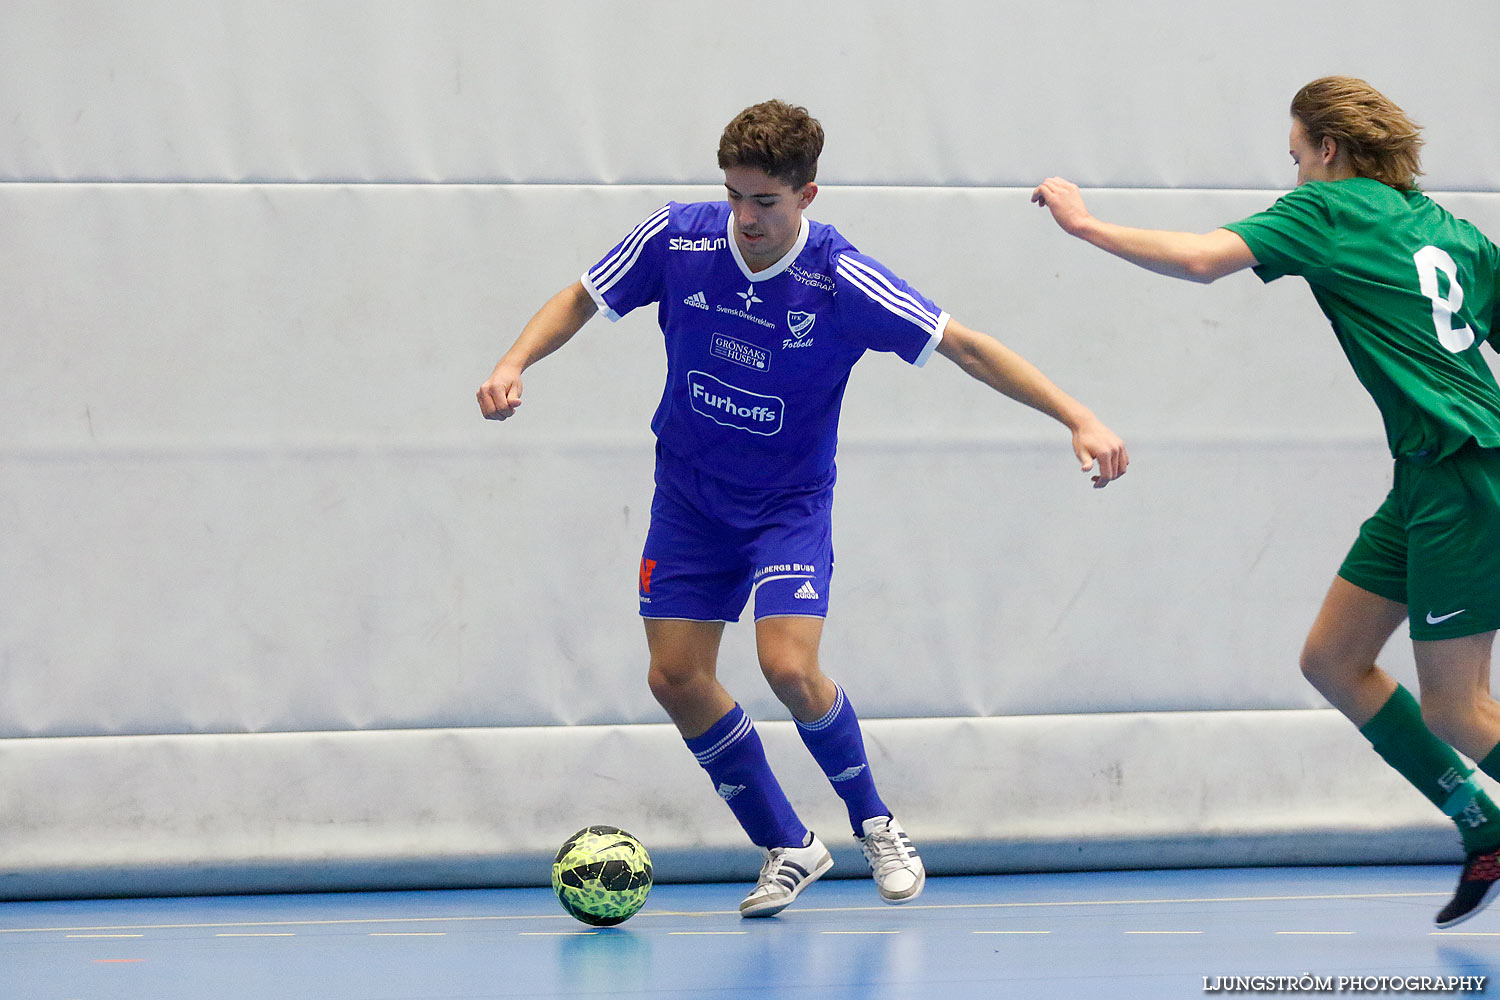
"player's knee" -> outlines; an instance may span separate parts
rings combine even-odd
[[[1355,684],[1374,667],[1373,663],[1363,659],[1335,643],[1320,642],[1316,637],[1310,637],[1302,650],[1299,662],[1301,673],[1308,682],[1325,695],[1344,689]]]
[[[766,680],[778,699],[795,713],[806,714],[806,706],[815,700],[820,689],[821,673],[815,661],[810,663],[800,658],[762,657],[761,667]]]
[[[665,707],[669,707],[680,699],[684,686],[682,675],[653,664],[648,673],[648,686],[657,702]]]
[[[660,705],[675,717],[678,712],[692,709],[706,688],[700,671],[675,665],[653,662],[648,673],[648,685],[654,697]]]
[[[1330,683],[1337,672],[1337,659],[1327,646],[1309,640],[1301,652],[1299,663],[1301,672],[1305,679],[1317,689],[1322,690],[1325,684]]]
[[[1424,724],[1438,739],[1451,745],[1465,742],[1464,735],[1469,727],[1473,714],[1471,707],[1463,701],[1423,692],[1421,699],[1421,714]]]

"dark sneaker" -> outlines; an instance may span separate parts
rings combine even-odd
[[[811,835],[806,846],[798,848],[779,847],[768,850],[756,886],[740,905],[741,917],[768,917],[778,913],[796,899],[805,888],[831,868],[834,862],[825,846],[815,835]]]
[[[1500,847],[1484,852],[1473,852],[1467,856],[1454,897],[1435,917],[1437,927],[1445,929],[1457,925],[1483,910],[1496,895],[1496,887],[1500,882]]]

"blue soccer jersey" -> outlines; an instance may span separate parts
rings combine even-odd
[[[889,351],[916,365],[923,365],[941,338],[949,315],[868,256],[861,254],[831,226],[804,219],[797,241],[776,265],[752,274],[734,240],[732,211],[726,202],[666,205],[646,219],[581,279],[600,309],[614,320],[655,301],[668,359],[667,384],[651,425],[664,451],[723,481],[772,489],[813,485],[833,479],[840,405],[852,366],[866,350]]]

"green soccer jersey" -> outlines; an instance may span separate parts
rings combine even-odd
[[[1258,261],[1255,272],[1266,283],[1289,273],[1305,277],[1361,382],[1373,396],[1383,418],[1392,455],[1430,461],[1453,454],[1471,440],[1486,448],[1500,447],[1500,388],[1478,348],[1500,325],[1500,250],[1468,221],[1458,219],[1419,191],[1401,192],[1368,177],[1302,184],[1263,212],[1224,227],[1242,237]]]

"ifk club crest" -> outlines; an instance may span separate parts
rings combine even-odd
[[[795,339],[803,339],[812,329],[816,320],[816,314],[808,312],[789,311],[787,315],[787,323]]]

